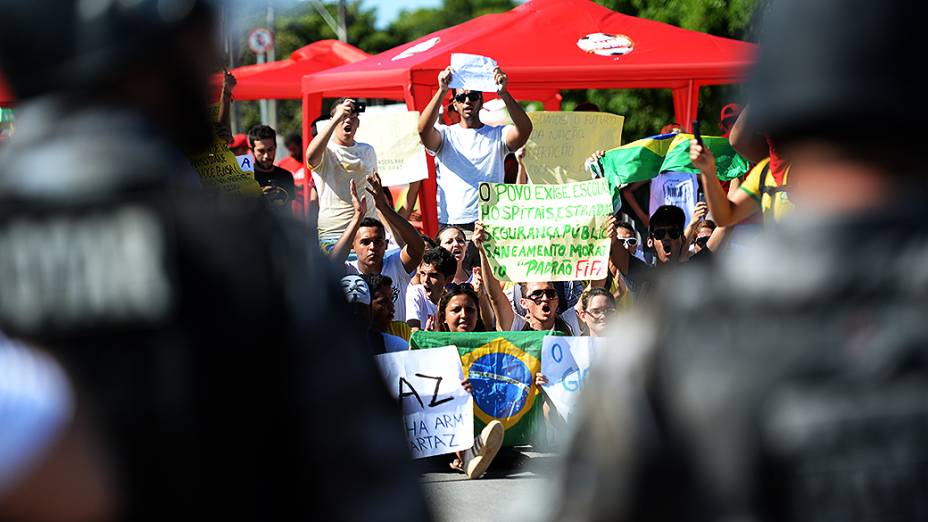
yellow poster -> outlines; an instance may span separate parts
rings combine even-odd
[[[260,196],[263,192],[251,173],[242,172],[238,161],[224,141],[217,136],[205,152],[189,157],[194,168],[199,175],[204,188],[215,193],[226,195]],[[218,114],[219,106],[216,104],[209,107],[215,119]]]
[[[591,178],[584,170],[584,161],[597,150],[609,150],[620,146],[624,117],[608,113],[586,112],[532,112],[528,113],[534,129],[528,142],[525,147],[525,161],[528,178],[532,184],[560,184],[579,181],[586,181]]]
[[[524,282],[596,280],[606,278],[611,241],[606,230],[606,222],[612,213],[611,191],[605,178],[597,180],[557,185],[525,185],[482,183],[479,189],[479,212],[489,239],[484,243],[488,259],[495,276],[501,281]]]

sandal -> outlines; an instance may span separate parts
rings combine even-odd
[[[462,473],[466,473],[461,460],[457,458],[456,458],[450,462],[449,463],[449,467],[454,470]]]

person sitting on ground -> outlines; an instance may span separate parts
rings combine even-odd
[[[424,243],[415,228],[407,221],[397,214],[386,198],[379,177],[376,173],[368,178],[367,192],[372,195],[378,209],[396,233],[401,237],[404,244],[402,249],[386,255],[386,230],[383,223],[374,218],[366,217],[366,200],[359,198],[354,179],[348,183],[355,214],[330,253],[330,258],[337,263],[343,263],[347,273],[360,275],[379,274],[389,276],[393,284],[392,300],[398,317],[405,319],[406,292],[413,273],[421,261],[424,249]],[[347,257],[352,246],[357,255],[357,260],[348,262]]]
[[[435,315],[437,310],[437,305],[445,289],[445,285],[450,281],[454,274],[457,263],[451,253],[441,247],[436,247],[425,252],[418,269],[418,284],[410,286],[406,293],[406,323],[414,330],[424,328],[429,319]]]
[[[375,150],[370,144],[357,142],[354,137],[360,123],[354,99],[341,98],[334,102],[330,111],[330,118],[307,146],[306,161],[312,172],[318,203],[318,215],[317,224],[319,238],[324,241],[336,240],[350,225],[354,211],[350,186],[351,181],[362,187],[366,179],[376,171],[377,161]],[[362,194],[366,204],[364,217],[377,218],[374,201],[368,194]]]
[[[478,332],[485,331],[479,312],[480,307],[478,294],[469,283],[452,284],[439,301],[437,318],[429,322],[429,329],[446,332]],[[456,452],[456,458],[448,465],[453,469],[463,472],[470,478],[479,478],[486,471],[502,444],[505,429],[500,421],[492,420],[475,439],[473,447],[465,452]],[[462,383],[469,394],[473,393],[470,381],[466,380]]]
[[[274,165],[277,148],[276,139],[277,135],[274,129],[266,125],[258,125],[249,129],[248,142],[254,156],[254,177],[272,207],[280,209],[289,209],[295,197],[296,191],[293,175],[285,169]]]
[[[504,160],[506,155],[525,145],[532,131],[532,124],[524,110],[507,90],[508,77],[501,69],[496,68],[494,73],[499,89],[499,97],[504,101],[514,125],[500,126],[486,126],[480,120],[479,115],[483,100],[483,92],[457,89],[452,92],[454,107],[461,119],[458,124],[448,126],[436,124],[442,102],[449,90],[453,71],[448,67],[438,75],[439,88],[419,118],[418,131],[426,150],[436,158],[437,171],[439,223],[443,226],[447,224],[456,224],[469,231],[473,231],[473,223],[478,219],[478,187],[481,182],[503,183],[504,177]]]
[[[490,303],[496,319],[497,331],[543,331],[554,330],[569,336],[575,334],[571,328],[557,313],[559,301],[558,292],[552,282],[537,282],[519,283],[521,294],[520,303],[527,313],[527,318],[516,313],[490,267],[484,245],[486,234],[481,221],[475,224],[473,240],[481,255],[481,269]]]
[[[370,302],[371,314],[371,331],[383,335],[385,353],[408,350],[408,341],[399,336],[391,335],[388,331],[393,321],[395,311],[393,301],[393,282],[389,276],[378,274],[363,274],[363,278],[371,292]]]

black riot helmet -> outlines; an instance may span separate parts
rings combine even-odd
[[[52,91],[93,90],[136,66],[148,64],[158,52],[174,44],[172,38],[180,28],[195,24],[208,24],[212,22],[210,8],[201,0],[0,0],[0,16],[4,21],[4,30],[0,32],[0,65],[6,76],[11,89],[19,99],[26,99]]]
[[[753,129],[767,133],[780,143],[808,138],[824,139],[838,144],[878,146],[883,149],[901,141],[894,134],[902,125],[925,118],[924,104],[920,102],[921,87],[915,78],[923,45],[922,24],[928,14],[928,3],[908,0],[776,0],[765,15],[756,65],[750,79],[750,99],[749,124]]]

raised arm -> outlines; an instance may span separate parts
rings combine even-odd
[[[735,122],[729,135],[729,142],[734,150],[740,154],[753,164],[758,163],[769,155],[769,148],[765,136],[747,131],[745,123],[748,110],[746,106]]]
[[[522,107],[511,95],[507,89],[508,77],[498,66],[494,72],[496,82],[499,86],[499,96],[504,102],[514,125],[506,128],[503,136],[509,150],[514,151],[524,146],[528,140],[533,129],[532,123]]]
[[[360,223],[367,211],[367,203],[365,199],[358,196],[356,184],[352,179],[349,184],[354,213],[348,226],[334,246],[329,256],[335,263],[341,265],[346,261],[351,248]]]
[[[354,100],[347,99],[336,108],[335,112],[323,128],[317,134],[312,140],[307,148],[306,155],[306,162],[310,169],[315,170],[321,165],[327,145],[335,130],[354,109]]]
[[[649,226],[649,216],[641,207],[633,194],[645,184],[650,182],[646,181],[641,181],[632,183],[621,189],[621,194],[623,199],[629,206],[645,227]]]
[[[482,222],[478,221],[475,225],[473,237],[473,242],[480,254],[483,282],[494,314],[496,318],[496,331],[506,331],[511,327],[515,313],[505,294],[499,281],[495,276],[490,266],[484,245],[486,237]]]
[[[439,115],[439,110],[448,91],[451,80],[452,70],[450,66],[439,73],[438,79],[438,84],[439,88],[425,109],[420,115],[418,123],[418,132],[421,140],[425,148],[433,152],[437,152],[440,148],[442,144],[441,134],[434,128]]]
[[[697,143],[696,140],[690,140],[690,158],[693,164],[699,169],[703,188],[706,198],[709,212],[711,212],[717,225],[724,227],[736,224],[759,210],[759,206],[743,190],[736,193],[733,200],[729,200],[728,195],[723,188],[716,174],[716,166],[714,157],[710,151]]]
[[[421,261],[425,247],[424,242],[416,229],[405,219],[396,212],[386,196],[379,176],[376,172],[372,175],[367,177],[368,184],[367,191],[373,196],[377,208],[392,231],[401,239],[404,244],[401,254],[401,260],[407,273],[414,271]]]
[[[628,275],[630,260],[630,256],[624,245],[619,243],[617,236],[615,223],[616,219],[614,215],[609,217],[606,224],[607,234],[611,241],[610,248],[610,252],[609,256],[612,263],[622,274]]]
[[[684,244],[687,246],[691,245],[695,239],[696,232],[697,232],[696,228],[699,222],[704,219],[708,211],[708,205],[704,202],[698,202],[695,207],[693,213],[690,223],[686,227],[684,233]]]

